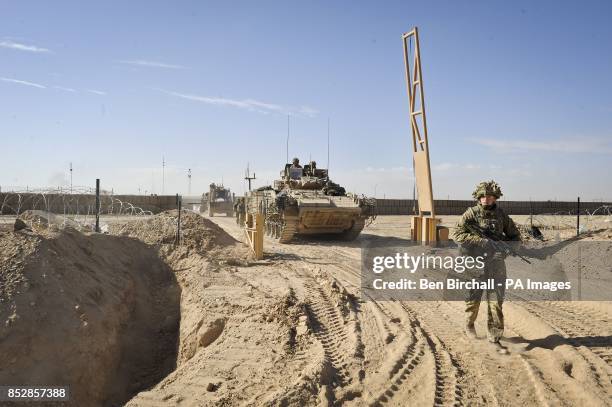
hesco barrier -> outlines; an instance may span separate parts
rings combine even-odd
[[[515,215],[544,214],[576,214],[577,210],[577,203],[570,201],[507,201],[501,200],[497,202],[508,214]],[[410,199],[377,199],[377,213],[380,215],[410,215],[415,213],[415,209],[414,201]],[[437,215],[462,215],[468,207],[475,205],[475,200],[434,200],[434,206]],[[612,205],[612,203],[596,202],[580,202],[580,209],[581,214],[591,213],[602,206],[607,205]],[[418,212],[418,202],[416,208]]]
[[[62,214],[93,214],[95,209],[95,195],[88,194],[32,193],[0,192],[0,214],[15,214],[34,209],[41,210],[47,210],[53,213]],[[101,214],[108,214],[131,213],[136,208],[154,213],[176,208],[176,197],[172,195],[157,196],[129,195],[101,195]]]

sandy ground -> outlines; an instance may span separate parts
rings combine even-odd
[[[112,224],[110,232],[118,236],[84,235],[71,231],[46,236],[4,231],[2,267],[6,290],[0,314],[0,350],[18,354],[17,339],[39,344],[51,334],[72,338],[70,344],[84,360],[93,357],[94,367],[84,370],[74,369],[85,362],[71,362],[75,386],[103,372],[93,388],[84,390],[72,405],[108,405],[131,394],[127,406],[349,405],[438,406],[456,405],[539,406],[612,406],[612,369],[611,304],[606,302],[506,302],[506,329],[503,341],[511,354],[500,355],[485,342],[485,312],[483,308],[476,327],[480,340],[468,340],[463,333],[463,302],[375,301],[359,296],[361,245],[369,240],[409,238],[409,216],[381,216],[353,243],[311,239],[282,245],[265,238],[265,260],[253,261],[243,242],[243,232],[230,217],[214,217],[209,220],[192,213],[185,218],[182,246],[174,246],[173,214],[163,214],[145,221]],[[57,359],[39,351],[33,358],[22,352],[21,360],[0,356],[0,378],[19,372],[19,366],[46,363],[68,371],[63,345],[55,345]],[[176,342],[171,373],[159,378],[169,361],[160,358],[159,350],[133,350],[142,344],[152,346],[160,335]],[[40,289],[49,283],[40,281],[40,260],[51,261],[52,289],[69,291],[51,304]],[[48,304],[60,311],[39,328],[36,311]],[[113,377],[140,378],[130,389],[112,387]],[[168,292],[180,296],[180,310],[168,312]],[[176,337],[167,338],[175,321],[171,317],[181,317]],[[112,329],[114,341],[103,341],[106,329]],[[457,218],[446,217],[443,222],[452,227]],[[140,293],[138,302],[130,301],[130,293]],[[154,374],[133,372],[136,365]],[[89,335],[83,336],[83,319],[87,322]],[[173,278],[162,277],[167,265]],[[139,253],[137,263],[130,259],[130,253]],[[86,271],[90,278],[78,279]],[[139,361],[129,357],[139,353]],[[147,384],[156,377],[157,385]]]
[[[150,391],[141,393],[128,404],[132,406],[167,405],[417,405],[497,405],[501,406],[532,405],[602,406],[611,404],[612,345],[609,303],[561,302],[508,302],[505,306],[507,328],[503,342],[511,350],[509,355],[499,355],[483,340],[468,340],[463,333],[463,304],[459,302],[422,302],[372,301],[359,297],[360,247],[363,240],[386,236],[408,238],[408,217],[381,217],[363,233],[357,242],[346,244],[331,241],[307,240],[297,244],[281,245],[266,239],[266,260],[247,267],[217,270],[214,275],[202,270],[196,278],[192,273],[178,278],[185,294],[185,278],[201,313],[193,335],[208,338],[182,354],[177,370]],[[238,240],[244,239],[233,218],[214,217],[213,221]],[[486,336],[485,313],[483,309],[476,329],[480,338]]]

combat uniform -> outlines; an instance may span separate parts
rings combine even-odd
[[[299,163],[299,159],[296,157],[297,158],[293,158],[291,168],[297,168],[302,169],[302,167]]]
[[[234,210],[237,224],[240,225],[244,223],[245,202],[245,198],[239,197],[234,204]]]
[[[474,225],[484,231],[490,236],[497,236],[502,240],[520,241],[520,233],[511,218],[500,208],[495,204],[489,206],[483,205],[479,202],[476,206],[468,208],[460,219],[454,232],[454,240],[460,243],[473,255],[483,255],[485,266],[482,274],[477,277],[483,281],[490,279],[495,279],[495,290],[486,290],[488,338],[490,342],[499,342],[504,330],[504,318],[502,308],[505,290],[506,268],[503,253],[495,252],[488,247],[486,238],[474,231],[469,225]],[[466,329],[473,329],[474,323],[477,317],[483,292],[483,289],[472,289],[466,297]],[[487,183],[480,183],[473,195],[477,199],[485,195],[501,196],[501,189],[492,181]]]

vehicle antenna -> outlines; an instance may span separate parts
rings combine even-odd
[[[286,149],[286,163],[290,162],[289,161],[288,159],[289,155],[288,150],[289,152],[289,147],[290,129],[290,115],[287,115],[287,130]]]
[[[329,181],[330,156],[330,119],[328,116],[327,131],[327,177]]]

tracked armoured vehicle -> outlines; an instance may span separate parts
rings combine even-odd
[[[233,216],[233,194],[231,193],[229,188],[224,188],[223,185],[218,185],[211,183],[209,188],[209,192],[203,193],[200,208],[200,212],[204,212],[207,211],[209,217],[211,217],[218,213],[224,213],[228,216]]]
[[[302,168],[296,168],[290,164],[286,164],[284,170],[280,172],[281,179],[275,181],[272,186],[263,187],[248,193],[246,200],[246,210],[250,213],[261,213],[264,217],[266,234],[282,243],[290,242],[296,235],[308,235],[331,234],[342,240],[355,240],[363,229],[367,221],[375,216],[375,200],[346,193],[344,188],[330,180],[326,169],[316,169],[316,163],[312,162]]]

